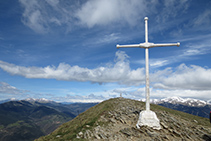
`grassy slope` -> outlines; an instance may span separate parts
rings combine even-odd
[[[110,111],[114,110],[117,105],[115,101],[117,100],[116,98],[114,99],[110,99],[99,104],[93,107],[82,113],[74,119],[62,125],[52,133],[46,136],[39,138],[38,141],[49,140],[77,140],[76,138],[76,134],[80,132],[89,128],[93,128],[94,127],[98,125],[96,124],[102,124],[98,122],[96,122],[99,118],[102,115],[108,111]],[[206,126],[208,126],[210,124],[208,119],[196,116],[182,112],[166,108],[158,105],[153,105],[152,103],[151,108],[154,111],[165,111],[169,113],[170,114],[175,115],[185,120],[197,120],[199,125]],[[139,109],[144,109],[145,107],[145,103],[133,100],[132,99],[134,105],[133,106]],[[87,125],[90,125],[90,127],[87,127]],[[60,136],[62,138],[57,138]]]

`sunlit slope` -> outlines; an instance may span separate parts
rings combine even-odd
[[[139,129],[136,128],[136,124],[139,116],[139,112],[145,109],[145,103],[133,100],[121,98],[114,98],[103,102],[93,107],[82,113],[74,119],[62,125],[52,133],[46,136],[39,138],[38,141],[46,140],[92,140],[96,139],[113,140],[124,140],[131,139],[135,140],[146,139],[173,140],[171,139],[179,140],[183,139],[188,140],[203,140],[210,137],[211,131],[209,119],[196,116],[170,109],[157,105],[151,105],[151,109],[156,112],[161,124],[162,128],[161,130],[156,130],[146,127],[142,127]]]

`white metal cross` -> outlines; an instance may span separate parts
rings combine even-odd
[[[144,18],[145,22],[145,41],[144,43],[128,45],[116,45],[117,48],[144,48],[145,50],[145,63],[146,79],[146,85],[145,89],[146,97],[146,111],[150,111],[150,98],[149,81],[149,55],[148,50],[149,48],[158,47],[163,47],[174,46],[178,46],[179,48],[180,44],[179,42],[177,43],[172,43],[156,44],[148,42],[148,17],[146,17]]]

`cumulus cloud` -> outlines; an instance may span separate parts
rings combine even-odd
[[[154,88],[165,89],[177,89],[196,90],[211,90],[211,69],[205,68],[198,66],[195,65],[187,66],[184,64],[182,64],[179,66],[174,70],[172,68],[168,68],[163,71],[160,71],[154,74],[153,74],[156,78],[156,82],[153,86]]]
[[[144,68],[138,68],[133,70],[130,68],[130,64],[128,60],[128,56],[122,51],[117,51],[116,53],[115,64],[107,66],[101,66],[93,69],[78,67],[80,66],[70,66],[69,64],[61,63],[57,67],[53,66],[41,67],[28,67],[20,66],[1,61],[0,62],[0,68],[9,73],[13,75],[19,75],[28,78],[36,78],[53,79],[69,81],[78,81],[82,82],[89,81],[93,83],[110,83],[114,82],[125,85],[130,86],[137,86],[145,84],[145,73]],[[188,90],[211,90],[211,69],[193,65],[188,66],[184,64],[182,64],[175,68],[167,68],[163,70],[159,70],[155,71],[150,74],[150,82],[152,87],[158,89],[162,89],[173,90],[178,89],[183,90],[181,89]]]
[[[123,23],[132,26],[137,25],[140,21],[140,19],[143,20],[143,17],[147,15],[151,16],[152,15],[156,14],[155,18],[157,22],[161,23],[166,22],[169,18],[176,17],[179,10],[182,14],[183,13],[187,10],[189,4],[188,0],[164,0],[160,1],[152,0],[148,1],[142,0],[132,0],[134,1],[126,0],[89,0],[80,7],[76,12],[76,16],[82,24],[83,24],[89,27],[94,27],[92,26],[99,25],[118,24],[118,25]]]
[[[76,13],[76,17],[78,17],[81,23],[87,25],[88,27],[92,27],[96,25],[106,25],[112,23],[116,23],[116,22],[120,23],[122,22],[130,24],[128,25],[133,25],[137,24],[138,19],[141,17],[146,9],[146,4],[148,3],[143,1],[137,0],[130,1],[128,0],[90,0],[83,4],[82,6]]]
[[[104,66],[93,69],[78,67],[80,66],[70,66],[69,64],[61,63],[57,67],[53,66],[48,66],[43,68],[39,67],[29,67],[19,66],[12,64],[6,62],[0,61],[0,67],[7,72],[13,75],[18,75],[23,76],[27,78],[38,78],[53,79],[69,81],[79,81],[83,82],[88,81],[95,83],[100,83],[117,82],[121,84],[130,85],[138,85],[143,84],[145,79],[144,70],[143,68],[139,68],[135,70],[131,70],[130,67],[127,54],[124,53],[126,52],[121,51],[117,51],[116,53],[115,64],[112,66]]]
[[[202,90],[204,91],[193,90],[187,89],[189,90],[173,90],[157,89],[152,89],[151,93],[151,97],[154,98],[163,98],[175,96],[179,97],[194,98],[205,100],[211,99],[211,94],[210,96],[211,90]]]

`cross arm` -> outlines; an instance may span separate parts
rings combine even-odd
[[[175,43],[161,44],[157,44],[147,42],[138,44],[126,45],[119,45],[119,44],[115,46],[118,48],[139,48],[137,47],[141,48],[145,48],[160,47],[174,46],[178,46],[179,48],[180,44],[181,43]]]
[[[117,44],[116,46],[118,50],[118,48],[122,48],[135,47],[140,47],[140,45],[139,44],[127,45],[121,45]]]
[[[179,47],[180,45],[179,41],[178,43],[174,43],[160,44],[153,44],[149,47],[164,47],[171,46],[175,46]]]

